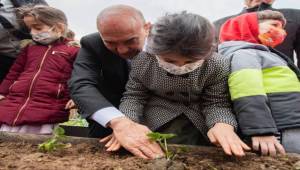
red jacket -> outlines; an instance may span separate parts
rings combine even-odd
[[[66,121],[68,118],[68,112],[64,109],[66,104],[69,99],[69,92],[67,86],[67,82],[71,75],[72,66],[79,49],[80,48],[73,45],[66,40],[60,40],[48,46],[40,45],[29,45],[22,50],[14,64],[0,86],[0,94],[5,96],[5,99],[0,101],[0,124],[17,125],[29,124],[36,125],[48,123],[54,123]]]

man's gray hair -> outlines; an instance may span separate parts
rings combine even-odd
[[[155,55],[159,55],[169,53],[174,53],[183,55],[187,57],[194,57],[198,56],[204,57],[214,50],[214,29],[212,25],[208,20],[201,16],[196,14],[188,13],[184,11],[184,12],[172,14],[167,14],[166,16],[162,17],[152,26],[149,37],[148,36],[146,51],[150,53]]]

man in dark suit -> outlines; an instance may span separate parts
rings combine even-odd
[[[299,19],[300,14],[300,10],[296,9],[276,9],[272,8],[272,5],[275,0],[244,0],[245,2],[245,6],[246,6],[242,11],[241,13],[234,15],[222,18],[214,22],[214,23],[216,30],[216,39],[218,40],[220,29],[223,23],[228,20],[228,19],[233,17],[244,13],[257,11],[266,10],[272,10],[281,12],[285,17],[287,19],[287,23],[285,27],[285,29],[287,32],[287,36],[282,44],[279,45],[275,48],[279,51],[283,53],[294,61],[294,53],[295,51],[298,62],[297,63],[298,67],[300,67],[300,17]]]
[[[82,116],[89,121],[90,137],[104,137],[112,133],[123,147],[135,155],[144,158],[154,158],[162,155],[162,152],[158,144],[149,141],[147,135],[150,131],[147,127],[136,123],[127,118],[117,109],[119,105],[122,94],[125,90],[125,85],[127,81],[130,64],[130,59],[139,53],[143,49],[144,43],[150,28],[150,23],[145,22],[144,18],[141,12],[133,7],[122,5],[117,5],[106,8],[102,11],[97,18],[97,27],[99,32],[85,36],[81,40],[81,48],[74,64],[74,68],[71,79],[69,83],[72,98],[77,105]],[[107,151],[113,151],[120,147],[111,144]]]

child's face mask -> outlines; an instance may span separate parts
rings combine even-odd
[[[282,28],[282,24],[280,21],[274,20],[267,20],[259,24],[259,33],[258,37],[261,43],[264,45],[271,47],[275,47],[283,42],[287,34],[285,30]]]
[[[158,60],[159,67],[163,68],[163,69],[172,74],[177,75],[181,75],[186,74],[193,71],[202,66],[204,60],[198,60],[192,63],[186,64],[182,66],[178,66],[174,64],[167,62],[162,59],[161,59],[157,56],[156,55],[157,62]]]
[[[52,27],[47,31],[31,34],[32,35],[32,39],[35,41],[40,43],[44,45],[47,45],[51,43],[60,38],[60,35],[57,33],[53,31],[54,27],[54,26]]]

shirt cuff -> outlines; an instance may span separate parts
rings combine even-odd
[[[107,127],[107,125],[112,119],[125,116],[124,114],[114,107],[108,107],[101,109],[95,112],[91,117],[93,120],[105,127]]]

